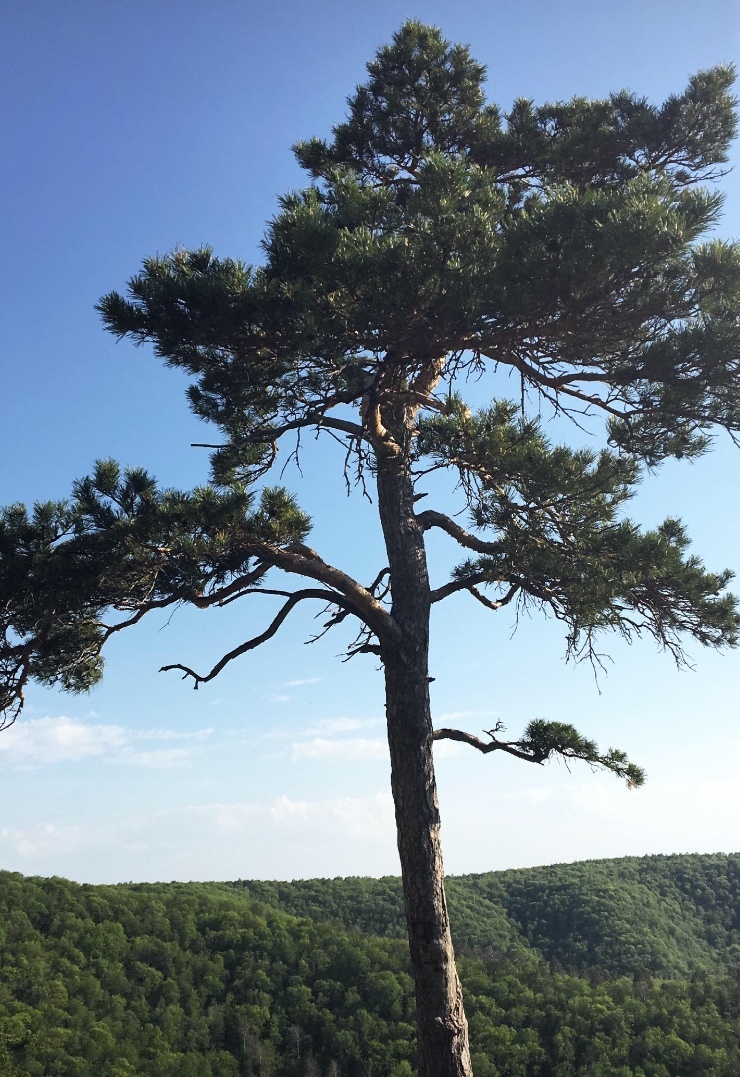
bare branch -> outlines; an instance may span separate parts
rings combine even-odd
[[[521,586],[519,583],[515,583],[509,590],[504,597],[498,600],[492,600],[483,594],[472,584],[468,586],[468,590],[474,598],[487,608],[491,610],[496,611],[509,604],[519,591]]]
[[[537,763],[543,765],[547,757],[546,755],[528,753],[521,750],[518,746],[519,742],[504,742],[496,739],[493,731],[488,731],[487,735],[491,737],[491,741],[485,742],[476,736],[465,731],[449,728],[442,728],[434,731],[433,740],[452,740],[468,744],[484,754],[496,751],[502,751],[525,761]]]
[[[428,530],[433,527],[441,528],[461,545],[480,553],[493,555],[500,553],[502,548],[500,543],[485,541],[468,532],[448,516],[435,510],[428,509],[416,515],[416,519],[423,530]]]
[[[430,600],[432,604],[441,601],[449,596],[462,590],[469,590],[475,586],[486,582],[487,578],[483,572],[456,580],[452,580],[446,584],[431,591]]]
[[[367,439],[367,434],[361,425],[326,415],[327,411],[334,407],[344,404],[350,404],[358,397],[355,390],[342,393],[338,393],[324,401],[320,407],[310,408],[297,418],[285,422],[278,426],[269,426],[253,429],[245,439],[251,443],[274,442],[286,433],[308,427],[321,427],[342,432],[360,440]]]
[[[580,401],[590,407],[598,408],[617,418],[623,418],[624,414],[621,410],[612,406],[603,396],[591,395],[579,391],[571,383],[575,381],[593,381],[607,383],[609,378],[596,372],[587,374],[556,376],[550,376],[533,366],[519,355],[508,364],[518,369],[521,375],[542,391],[549,389],[556,395],[547,398],[557,406],[557,397],[561,394]],[[481,354],[495,362],[504,362],[501,356],[488,353],[485,349],[481,349]]]
[[[290,550],[265,544],[260,544],[255,547],[255,555],[265,562],[288,572],[314,579],[338,592],[352,608],[352,612],[371,629],[381,642],[397,646],[400,642],[400,630],[395,620],[379,600],[368,590],[347,574],[323,561],[319,555],[308,547],[297,544]]]
[[[311,588],[289,593],[290,596],[266,630],[262,633],[235,648],[222,657],[206,675],[199,675],[189,667],[179,663],[166,665],[160,668],[160,672],[176,669],[183,671],[183,679],[190,677],[194,679],[194,687],[197,691],[200,684],[214,679],[228,663],[245,653],[259,646],[275,635],[280,627],[294,607],[300,602],[307,599],[318,599],[324,601],[342,603],[342,597],[326,590]],[[283,594],[286,592],[268,592],[274,594]]]

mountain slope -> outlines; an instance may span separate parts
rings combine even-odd
[[[397,879],[313,880],[295,883],[80,885],[60,879],[38,879],[0,871],[0,1075],[7,1077],[342,1077],[412,1077],[414,1004],[401,918]],[[739,1073],[740,979],[706,970],[731,966],[736,958],[738,856],[637,858],[454,878],[450,888],[477,1077],[735,1077]],[[649,963],[669,969],[673,980],[646,971]],[[287,904],[311,915],[302,919],[286,911]],[[565,967],[590,970],[580,977],[561,971]],[[692,979],[677,978],[681,968],[692,968]],[[628,974],[616,977],[608,968],[610,962]]]
[[[695,854],[593,861],[448,878],[447,888],[455,945],[462,952],[486,956],[510,949],[534,948],[567,971],[583,972],[594,968],[611,975],[647,972],[666,977],[683,977],[696,971],[715,972],[737,968],[740,963],[740,854]],[[400,884],[397,878],[371,879],[359,878],[284,882],[239,881],[230,885],[257,899],[295,915],[338,922],[360,931],[395,937],[405,935]]]

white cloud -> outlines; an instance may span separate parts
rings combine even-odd
[[[139,730],[130,732],[131,739],[138,741],[171,741],[175,740],[196,741],[204,740],[212,736],[215,731],[213,726],[191,731],[181,731],[163,728],[157,728],[150,730]]]
[[[0,738],[0,760],[6,761],[17,768],[28,768],[64,762],[79,762],[90,758],[106,756],[123,748],[127,744],[128,735],[123,727],[111,724],[93,724],[65,717],[45,717],[18,722]]]
[[[321,832],[356,839],[382,836],[393,831],[393,819],[392,800],[389,792],[382,792],[370,797],[343,797],[317,801],[297,801],[284,796],[273,801],[269,808],[270,819],[282,830],[308,830],[314,833]]]
[[[495,716],[496,712],[488,709],[482,710],[471,710],[451,711],[440,714],[435,714],[435,726],[444,727],[448,723],[455,723],[465,719],[473,718],[477,721],[481,721],[485,724],[489,724],[491,718]]]
[[[107,762],[149,767],[177,766],[187,762],[197,751],[197,745],[212,736],[214,729],[208,728],[192,731],[183,731],[159,728],[144,730],[132,730],[116,724],[85,721],[64,716],[23,720],[17,723],[0,738],[0,762],[21,771],[59,764],[84,762],[93,759]],[[141,751],[135,746],[140,742],[167,742],[186,741],[191,746]]]
[[[658,853],[728,850],[736,848],[740,814],[740,794],[735,780],[727,778],[678,782],[653,780],[642,789],[631,791],[610,775],[586,775],[563,780],[542,771],[542,784],[498,790],[480,785],[467,795],[446,796],[443,808],[446,848],[452,851],[446,858],[448,871],[483,871],[506,867]],[[470,828],[471,815],[489,822],[483,829]]]
[[[461,744],[446,740],[434,742],[434,756],[435,760],[456,757],[462,753],[463,747]]]
[[[294,760],[304,759],[338,761],[342,762],[349,761],[385,759],[388,753],[387,743],[384,738],[355,738],[333,739],[316,737],[307,741],[294,744],[292,748],[292,756]]]
[[[311,678],[296,679],[285,682],[285,686],[290,688],[299,687],[320,683],[321,679],[320,677],[309,677]]]
[[[196,752],[191,748],[172,748],[142,752],[128,752],[122,754],[114,761],[129,765],[146,767],[152,769],[169,768],[191,763]]]
[[[72,825],[43,822],[29,827],[0,827],[0,860],[13,870],[45,874],[62,874],[92,882],[154,879],[261,878],[378,873],[397,871],[392,800],[389,792],[379,792],[363,797],[345,797],[308,801],[281,796],[265,802],[210,803]]]
[[[363,728],[376,727],[384,724],[383,720],[378,718],[366,719],[340,717],[336,718],[323,719],[310,728],[302,731],[305,736],[312,736],[355,731]]]
[[[78,825],[68,825],[62,826],[47,822],[36,826],[27,828],[9,827],[0,827],[0,847],[8,847],[14,850],[18,856],[25,860],[30,860],[51,855],[66,854],[89,843],[90,833],[88,829]]]

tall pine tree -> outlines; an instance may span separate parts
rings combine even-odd
[[[191,375],[190,406],[221,431],[209,485],[190,493],[162,490],[148,474],[101,462],[67,502],[6,509],[0,526],[2,703],[8,723],[18,715],[28,680],[84,691],[101,677],[104,642],[149,612],[182,602],[204,608],[267,593],[282,600],[273,622],[204,671],[175,666],[198,687],[238,657],[273,637],[295,606],[308,601],[327,606],[327,628],[353,622],[358,634],[346,653],[376,655],[384,668],[393,792],[417,1005],[419,1073],[425,1077],[460,1077],[471,1073],[466,1024],[446,913],[432,746],[445,737],[540,764],[555,754],[605,767],[635,785],[644,775],[617,750],[603,752],[569,725],[534,720],[517,740],[505,740],[496,726],[483,741],[459,729],[432,729],[428,655],[431,608],[459,591],[493,611],[527,603],[563,621],[570,654],[592,656],[601,630],[651,636],[681,661],[685,636],[714,647],[736,644],[739,619],[725,573],[711,574],[688,550],[688,538],[676,519],[644,532],[621,511],[643,467],[704,451],[712,428],[740,431],[740,248],[705,236],[720,212],[721,197],[705,185],[720,176],[734,128],[731,70],[721,67],[699,74],[660,108],[628,93],[538,107],[521,99],[504,118],[483,96],[484,71],[463,47],[448,44],[437,30],[410,21],[371,63],[330,143],[314,139],[295,147],[311,185],[284,198],[264,240],[264,264],[254,267],[201,250],[148,259],[123,296],[113,292],[99,303],[105,324],[115,335],[153,344],[157,356]],[[327,432],[346,446],[348,475],[373,486],[388,559],[360,583],[306,544],[311,522],[287,490],[264,484],[280,445],[304,431]],[[611,448],[598,453],[550,445],[526,410],[530,403],[564,416],[604,416]],[[465,527],[441,508],[418,504],[430,471],[449,471],[464,493],[470,519]],[[471,411],[463,397],[471,374],[480,386],[496,368],[514,374],[517,398]],[[436,528],[460,547],[460,563],[448,581],[430,584],[424,540]]]

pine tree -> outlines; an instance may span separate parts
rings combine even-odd
[[[346,653],[377,655],[384,669],[392,781],[417,1008],[419,1073],[425,1077],[459,1077],[471,1073],[466,1024],[446,913],[432,746],[445,737],[540,764],[557,754],[607,768],[636,786],[644,774],[618,750],[603,751],[568,724],[534,720],[517,740],[505,740],[499,725],[483,741],[459,729],[433,729],[430,712],[428,653],[431,608],[462,591],[492,611],[526,604],[554,614],[565,626],[569,655],[597,659],[594,641],[603,630],[653,638],[680,662],[686,635],[714,648],[736,644],[739,620],[727,572],[711,573],[689,552],[686,532],[674,518],[645,532],[622,513],[642,468],[705,451],[713,428],[740,431],[740,248],[705,236],[718,217],[722,199],[715,189],[734,129],[731,70],[721,66],[693,77],[686,90],[658,107],[628,93],[539,107],[520,99],[505,117],[483,97],[484,69],[434,29],[409,21],[377,55],[330,142],[310,140],[294,150],[312,179],[307,189],[285,196],[264,240],[264,264],[254,267],[200,249],[146,260],[124,296],[111,292],[99,305],[106,327],[119,337],[152,344],[159,358],[191,375],[190,405],[220,430],[209,485],[188,493],[162,490],[146,472],[101,462],[67,502],[6,509],[0,530],[2,609],[2,702],[8,723],[19,713],[28,680],[84,691],[101,677],[104,642],[149,612],[183,602],[202,608],[267,594],[283,600],[272,623],[203,672],[175,665],[196,687],[215,678],[225,665],[271,638],[295,607],[306,601],[327,606],[327,629],[353,622],[360,631]],[[305,430],[332,435],[347,447],[346,473],[373,487],[388,560],[364,585],[306,544],[311,523],[289,491],[264,484],[280,446]],[[528,406],[562,416],[605,418],[609,447],[598,453],[549,444]],[[417,507],[429,473],[444,470],[460,483],[469,513],[468,528],[439,508]],[[518,396],[472,412],[463,397],[469,377],[486,378],[496,369],[513,374]],[[424,540],[436,528],[459,546],[461,562],[446,583],[430,584]]]

